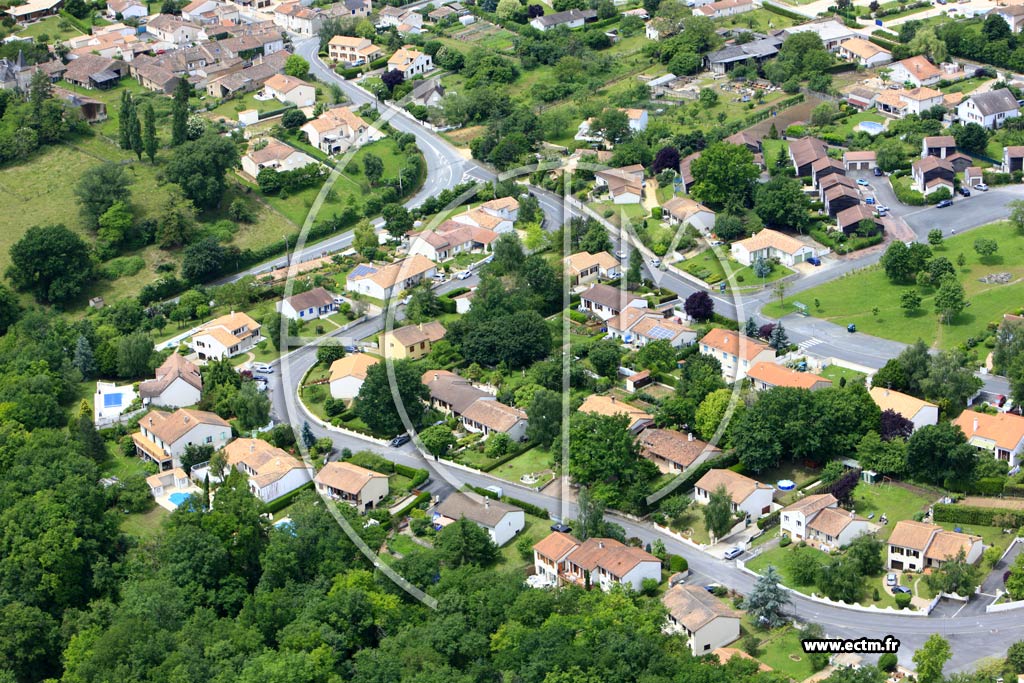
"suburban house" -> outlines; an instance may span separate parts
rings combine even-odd
[[[604,284],[594,284],[580,295],[580,301],[579,310],[585,313],[590,313],[606,321],[627,308],[647,308],[648,304],[647,300],[633,295],[623,290]]]
[[[779,37],[763,37],[746,43],[729,45],[705,55],[705,62],[708,69],[717,74],[726,74],[737,65],[753,62],[759,65],[776,56],[783,42]]]
[[[438,530],[464,517],[486,531],[493,542],[500,547],[507,543],[525,527],[525,512],[520,508],[484,496],[482,502],[471,499],[469,495],[455,491],[435,508],[433,515],[434,528]]]
[[[325,111],[318,117],[302,125],[299,130],[305,132],[311,145],[328,154],[339,154],[354,146],[361,146],[384,138],[384,133],[366,122],[347,107],[336,107]]]
[[[479,251],[489,251],[500,235],[493,230],[452,220],[446,220],[434,228],[411,235],[408,250],[409,255],[421,255],[435,262],[442,262],[454,257],[461,253]]]
[[[847,183],[835,182],[831,180],[842,176],[829,176],[826,180],[827,184],[822,192],[824,209],[829,216],[837,217],[840,212],[859,205],[861,201],[859,192],[856,188],[855,182],[851,180]]]
[[[779,521],[782,534],[787,535],[794,541],[806,540],[808,533],[807,527],[809,523],[818,513],[827,508],[838,508],[838,501],[833,494],[810,494],[787,506],[780,511]]]
[[[154,61],[150,61],[143,54],[134,59],[130,65],[130,72],[140,85],[149,90],[167,95],[171,95],[178,85],[179,76]]]
[[[847,171],[856,171],[861,170],[865,171],[872,170],[877,166],[877,153],[873,150],[865,150],[861,151],[845,151],[843,157],[843,163]]]
[[[1024,417],[1011,413],[998,413],[994,415],[969,411],[964,411],[953,421],[954,425],[960,427],[970,444],[978,449],[991,452],[996,459],[1007,462],[1011,469],[1021,464],[1021,454],[1024,447]]]
[[[210,76],[206,84],[206,91],[209,96],[221,99],[257,90],[273,75],[284,71],[284,64],[290,54],[286,51],[280,50],[267,54],[260,58],[254,58],[253,63],[249,66],[237,71],[231,70],[224,75]],[[226,46],[217,46],[223,49],[224,54],[227,54]],[[216,41],[221,44],[228,41]]]
[[[770,346],[758,340],[747,337],[737,332],[714,327],[699,341],[699,349],[702,354],[715,357],[720,361],[723,378],[728,382],[738,381],[746,377],[750,368],[760,362],[774,362],[775,352]]]
[[[385,302],[394,295],[406,290],[435,275],[437,266],[434,262],[420,255],[411,255],[404,259],[393,263],[381,266],[369,264],[361,264],[348,274],[346,281],[346,291],[356,292]]]
[[[228,466],[233,467],[247,477],[249,490],[264,503],[269,503],[309,483],[313,477],[313,470],[294,457],[282,450],[262,440],[250,438],[239,438],[223,447]]]
[[[30,0],[23,4],[9,7],[3,11],[16,22],[23,24],[27,24],[41,19],[51,15],[56,15],[64,5],[64,0]]]
[[[614,204],[637,204],[642,201],[645,182],[644,177],[644,167],[638,163],[630,166],[614,169],[603,170],[595,172],[595,188],[607,187],[609,195]]]
[[[967,561],[972,564],[979,560],[984,549],[981,537],[945,530],[941,526],[910,520],[900,520],[896,524],[888,540],[887,567],[892,570],[921,571],[930,567],[938,567],[945,561],[956,557],[962,549],[965,554]]]
[[[696,332],[681,322],[681,318],[671,316],[671,309],[660,310],[637,308],[626,308],[617,315],[607,320],[608,339],[621,339],[623,343],[635,348],[641,348],[652,341],[667,341],[674,348],[692,344],[696,339]]]
[[[695,160],[700,157],[701,152],[695,152],[682,158],[680,162],[679,173],[681,184],[681,189],[683,193],[688,192],[695,181],[692,171],[692,165]]]
[[[543,31],[560,26],[564,26],[571,29],[581,27],[587,22],[591,22],[597,20],[597,14],[596,10],[587,9],[583,10],[575,9],[554,13],[533,18],[530,22],[531,26],[539,31]]]
[[[873,68],[890,62],[892,58],[891,52],[869,41],[859,37],[854,37],[840,44],[836,52],[839,57],[856,63],[866,68]]]
[[[765,391],[777,387],[797,388],[812,391],[833,386],[832,380],[807,372],[800,372],[775,363],[762,361],[757,363],[748,370],[747,375],[756,391]]]
[[[889,80],[894,83],[910,83],[912,87],[917,88],[934,85],[943,78],[943,72],[926,58],[919,55],[894,63],[890,68]]]
[[[709,234],[713,231],[716,215],[713,211],[702,204],[687,197],[674,197],[662,204],[663,218],[670,226],[692,226],[705,235]]]
[[[806,539],[811,543],[824,550],[836,549],[848,545],[857,537],[865,533],[869,533],[875,529],[874,525],[866,519],[857,517],[853,511],[841,510],[835,507],[826,507],[818,512],[807,524],[806,528],[807,532]]]
[[[156,370],[154,379],[146,380],[139,384],[139,395],[145,405],[168,407],[182,407],[194,405],[201,399],[203,384],[201,375],[198,367],[179,353],[172,352]]]
[[[313,86],[298,78],[282,74],[274,74],[264,84],[264,93],[283,103],[289,103],[301,108],[314,106],[317,92]]]
[[[922,145],[921,158],[929,156],[934,156],[943,159],[953,156],[957,151],[955,138],[949,134],[942,136],[927,136],[923,138]]]
[[[783,265],[791,267],[817,255],[815,249],[796,239],[774,230],[766,228],[749,238],[735,242],[731,245],[731,254],[735,260],[745,266],[750,266],[760,258],[768,260],[777,259]]]
[[[909,114],[920,115],[936,106],[944,106],[945,102],[942,91],[923,86],[907,90],[906,89],[886,90],[876,96],[875,103],[876,109],[884,113],[889,114],[898,118],[902,118]]]
[[[150,19],[146,25],[146,33],[153,36],[158,40],[178,46],[184,46],[207,40],[207,35],[203,27],[177,16],[166,14],[158,14]]]
[[[1024,27],[1024,5],[1016,4],[1011,4],[1004,6],[996,6],[987,13],[986,16],[996,15],[1003,19],[1014,33],[1019,33]]]
[[[575,584],[582,586],[597,586],[606,591],[616,584],[627,585],[639,592],[645,579],[661,580],[661,561],[640,548],[629,546],[611,538],[591,538],[583,542],[566,533],[554,532],[533,546],[535,573],[547,578],[549,583],[555,585]]]
[[[924,426],[938,424],[938,406],[934,404],[897,391],[882,387],[872,387],[869,391],[870,396],[882,412],[890,410],[909,420],[913,423],[913,430],[916,431]]]
[[[378,23],[378,27],[385,28],[393,25],[400,34],[412,34],[417,35],[423,32],[423,15],[416,11],[402,9],[397,7],[385,6],[380,13]]]
[[[672,430],[649,427],[640,432],[637,440],[641,456],[653,462],[662,473],[671,474],[682,472],[692,465],[720,453],[720,449],[694,437],[692,433],[683,433]]]
[[[331,60],[344,63],[350,66],[359,66],[373,61],[383,56],[383,50],[365,38],[336,35],[328,42],[328,55]]]
[[[482,439],[486,440],[491,434],[498,433],[506,434],[513,442],[522,442],[526,440],[526,431],[528,424],[527,414],[522,410],[505,404],[496,400],[477,400],[470,404],[461,414],[461,421],[465,429],[469,432],[482,434]]]
[[[612,417],[624,415],[628,418],[628,428],[633,434],[637,434],[646,427],[653,423],[653,416],[618,399],[614,396],[592,394],[587,396],[576,412],[587,413],[593,413],[608,417]]]
[[[222,5],[215,0],[194,0],[181,8],[181,17],[190,22],[196,23],[200,23],[203,15],[213,11]]]
[[[452,372],[443,370],[427,370],[421,377],[422,383],[427,386],[430,396],[430,405],[444,414],[459,417],[475,402],[496,400],[493,395],[477,387],[470,381]]]
[[[971,166],[964,170],[964,175],[962,185],[970,188],[978,184],[983,182],[983,170],[979,167],[975,166]],[[1020,152],[1020,156],[1017,161],[1017,168],[1014,170],[1020,170],[1021,166],[1024,161],[1024,147],[1019,147]],[[1006,161],[1005,153],[1007,148],[1004,148],[1004,164]],[[1012,171],[1003,171],[1007,173]]]
[[[1003,151],[1002,165],[1000,170],[1004,173],[1011,173],[1024,170],[1024,146],[1004,146]],[[979,179],[977,182],[981,182],[982,175],[979,171],[978,175]]]
[[[696,15],[716,19],[734,15],[753,10],[755,8],[753,0],[719,0],[697,7],[692,11]]]
[[[695,484],[694,499],[698,504],[707,505],[712,494],[720,487],[724,486],[732,502],[732,513],[743,512],[754,521],[771,512],[772,501],[774,490],[772,486],[760,482],[728,469],[711,469]]]
[[[139,458],[155,463],[162,472],[182,465],[180,459],[189,445],[210,446],[215,450],[221,449],[231,440],[232,432],[230,424],[214,413],[189,409],[179,409],[173,413],[151,410],[139,420],[139,431],[131,435]]]
[[[274,9],[273,16],[274,23],[282,29],[305,36],[310,36],[319,32],[323,22],[323,14],[316,8],[303,6],[301,2],[283,2]]]
[[[310,164],[318,164],[317,160],[303,152],[275,138],[262,138],[261,141],[253,141],[245,155],[241,157],[241,163],[242,171],[255,180],[263,169],[272,169],[278,172],[294,170],[305,167]]]
[[[951,163],[946,159],[942,159],[932,156],[928,156],[912,163],[912,175],[915,189],[927,196],[942,187],[946,188],[952,197],[954,189],[955,172]]]
[[[830,52],[835,53],[842,44],[851,39],[859,36],[859,34],[836,19],[830,18],[813,21],[784,29],[777,33],[784,38],[797,33],[812,32],[819,36],[825,48]]]
[[[171,494],[177,491],[194,493],[196,490],[182,468],[176,467],[146,477],[146,482],[153,497],[158,499],[162,496]]]
[[[282,315],[290,320],[311,320],[330,315],[338,309],[335,300],[335,295],[321,287],[316,287],[310,290],[290,296],[278,302],[277,309]]]
[[[433,69],[432,57],[416,50],[410,45],[406,45],[395,52],[388,60],[387,66],[389,70],[396,70],[402,73],[405,79],[410,79],[415,76],[423,74]]]
[[[382,332],[379,343],[379,350],[387,358],[416,360],[429,354],[432,344],[444,338],[447,331],[439,321],[430,321],[425,323],[407,325],[402,327]]]
[[[335,399],[351,400],[357,396],[366,378],[368,369],[380,361],[380,359],[364,353],[354,353],[333,361],[330,367],[329,383],[331,396]]]
[[[877,96],[879,93],[874,90],[864,87],[854,86],[845,91],[845,94],[847,103],[862,110],[866,110],[874,107]]]
[[[1020,116],[1020,110],[1016,100],[1011,92],[1005,88],[974,94],[959,104],[957,108],[957,115],[962,124],[975,123],[992,130],[1000,128],[1006,120]]]
[[[796,176],[801,177],[811,176],[811,166],[818,158],[827,157],[827,144],[821,140],[813,137],[804,137],[790,141],[788,152]]]
[[[844,164],[839,160],[827,156],[820,157],[812,162],[810,175],[812,180],[812,187],[819,187],[821,182],[826,178],[833,175],[845,175],[846,170]]]
[[[334,461],[326,464],[316,475],[314,479],[318,492],[333,500],[341,501],[355,508],[360,513],[365,513],[369,509],[373,509],[386,498],[389,492],[389,476],[343,461]]]
[[[762,153],[763,149],[761,138],[748,131],[740,131],[723,139],[723,141],[732,144],[743,146],[756,155]]]
[[[606,251],[599,252],[594,254],[585,251],[575,253],[564,259],[565,267],[570,277],[571,285],[582,285],[601,279],[605,280],[618,278],[621,274],[620,261]]]
[[[482,205],[476,208],[468,208],[466,212],[452,214],[450,219],[454,222],[485,229],[501,234],[513,231],[515,219],[508,217],[507,212],[500,212],[486,208]],[[518,202],[516,202],[515,215],[518,215]]]
[[[344,7],[343,15],[353,17],[369,17],[372,10],[371,0],[344,0],[341,2],[337,3],[337,7]]]
[[[216,360],[233,357],[249,350],[262,340],[261,325],[244,312],[233,312],[217,318],[201,326],[191,338],[190,347],[197,353],[200,360]]]
[[[421,106],[434,107],[439,106],[444,96],[446,91],[439,78],[431,78],[420,82],[414,87],[409,96],[412,102]]]
[[[148,16],[148,10],[146,5],[138,0],[108,0],[106,10],[107,18],[112,21],[121,21],[134,18],[137,19]]]
[[[880,218],[876,217],[873,211],[868,205],[861,204],[857,204],[837,212],[835,229],[849,235],[858,231],[864,221],[868,221],[874,226],[872,231],[876,232],[883,227]]]
[[[128,66],[124,61],[91,54],[79,56],[68,64],[64,74],[64,80],[74,85],[88,89],[109,89],[115,87],[123,76],[128,73]]]
[[[852,189],[858,196],[859,203],[858,187],[855,180],[844,175],[835,174],[824,177],[818,186],[818,193],[819,201],[826,204],[826,198],[828,191],[838,186],[842,186],[843,188]]]
[[[673,586],[661,597],[661,601],[668,611],[669,632],[685,632],[690,650],[695,658],[707,654],[738,639],[740,635],[740,613],[728,607],[702,586],[677,584]]]

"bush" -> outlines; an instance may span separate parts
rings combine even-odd
[[[910,605],[912,598],[911,594],[907,593],[899,593],[894,596],[894,599],[899,610],[907,609]]]
[[[909,206],[923,206],[928,201],[923,194],[902,183],[893,182],[892,186],[897,199],[902,203]]]
[[[779,545],[781,547],[785,547],[789,546],[792,542],[791,538],[787,535],[780,536]]]
[[[872,598],[873,601],[877,602],[881,599],[879,591],[876,587],[873,591]]]
[[[668,559],[669,569],[672,573],[684,572],[688,570],[688,562],[685,557],[678,555],[670,555]]]
[[[948,188],[942,187],[928,195],[927,199],[933,203],[937,203],[952,198],[952,195]]]
[[[755,658],[759,653],[760,642],[754,635],[746,635],[741,642],[741,647],[745,653]]]
[[[889,672],[895,671],[898,662],[897,655],[893,653],[885,653],[880,656],[878,662],[878,667],[884,671]]]
[[[1024,526],[1024,511],[995,508],[983,508],[961,505],[940,503],[933,506],[933,514],[935,522],[946,522],[987,526],[1001,526],[1017,528]],[[994,520],[997,516],[1001,517],[1000,521],[1007,524],[996,524]]]
[[[277,499],[265,504],[260,512],[263,514],[273,514],[283,509],[294,502],[294,499],[303,492],[313,488],[313,482],[309,481],[298,488]]]

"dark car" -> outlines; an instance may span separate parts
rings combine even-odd
[[[884,175],[883,170],[876,166],[873,170],[873,172],[874,176],[879,177],[883,176]]]
[[[817,257],[810,257],[806,259],[807,263],[808,263],[814,266],[820,266],[821,262],[819,258]]]
[[[398,436],[391,440],[390,445],[392,447],[398,448],[410,442],[412,438],[407,434],[403,434]]]
[[[561,523],[556,523],[550,526],[551,531],[556,532],[564,533],[568,534],[572,531],[571,527]]]
[[[892,590],[894,594],[904,593],[908,594],[912,592],[910,588],[905,586],[894,586]]]
[[[953,205],[953,201],[951,199],[947,199],[941,201],[937,203],[936,208],[945,208],[949,207]]]
[[[959,192],[962,196],[967,197],[971,196],[971,194],[970,190],[966,187],[959,187]]]

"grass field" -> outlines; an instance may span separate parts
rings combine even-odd
[[[864,382],[866,375],[857,371],[836,365],[830,365],[817,374],[828,379],[832,380],[834,385],[838,386],[841,379],[845,377],[847,382]]]
[[[770,29],[779,29],[792,26],[797,22],[790,18],[761,8],[716,20],[715,24],[719,26],[748,28],[755,31],[766,31]],[[814,0],[806,0],[810,2]]]
[[[247,93],[241,98],[226,100],[206,115],[215,120],[224,119],[228,121],[237,121],[238,113],[244,110],[254,109],[261,113],[280,109],[288,105],[273,98],[260,100],[256,99],[257,91]]]
[[[532,557],[525,561],[516,547],[523,537],[529,539],[531,546],[535,544],[550,534],[550,521],[526,513],[524,529],[499,550],[499,562],[505,568],[519,570],[523,570],[532,565]]]
[[[911,316],[900,308],[900,295],[915,285],[899,285],[891,283],[880,266],[868,268],[786,299],[783,305],[774,302],[763,308],[766,315],[776,318],[795,311],[791,303],[795,300],[806,302],[818,298],[822,308],[809,310],[814,316],[842,325],[856,323],[858,331],[911,344],[919,339],[933,340],[936,347],[946,349],[962,343],[969,337],[987,337],[986,325],[1001,319],[1002,314],[1018,306],[1024,291],[1024,238],[1014,233],[1009,223],[999,222],[947,239],[941,248],[934,250],[935,256],[943,256],[955,263],[961,253],[966,259],[966,267],[956,269],[970,305],[949,324],[941,324],[934,310],[935,288],[919,290],[923,299],[921,309]],[[972,249],[977,238],[993,238],[999,243],[999,253],[983,261]],[[1007,285],[990,285],[978,281],[981,276],[1008,271],[1015,278]],[[876,317],[871,310],[876,305],[879,311]]]
[[[710,284],[716,284],[726,279],[725,268],[722,261],[712,248],[708,248],[699,254],[677,266],[686,272],[699,278]],[[730,270],[735,276],[740,288],[761,286],[772,282],[791,274],[792,270],[780,264],[774,264],[772,271],[766,278],[759,278],[750,267],[743,266],[731,259],[727,259]]]
[[[849,136],[853,134],[855,128],[861,123],[867,121],[882,123],[886,120],[884,117],[878,114],[871,112],[862,112],[849,117],[838,123],[829,127],[837,134],[844,136]]]
[[[506,463],[491,471],[490,474],[497,476],[508,481],[519,482],[522,475],[540,472],[544,470],[552,469],[554,460],[556,456],[551,452],[534,447]],[[547,477],[544,481],[548,481],[551,477]]]
[[[965,79],[940,88],[943,93],[969,93],[973,91],[983,84],[991,79],[984,77],[974,77]]]
[[[873,484],[860,483],[854,491],[854,509],[857,514],[864,517],[874,513],[876,523],[884,512],[890,522],[880,528],[877,534],[883,540],[888,539],[897,521],[912,519],[916,512],[924,511],[934,501],[892,484]]]
[[[53,43],[58,40],[63,41],[84,34],[63,18],[57,16],[53,16],[31,24],[22,30],[17,32],[17,36],[36,38],[40,36],[45,35],[49,37],[48,42]]]
[[[149,512],[126,515],[122,521],[120,527],[123,532],[144,541],[154,540],[160,535],[162,523],[170,513],[165,509],[156,505]]]

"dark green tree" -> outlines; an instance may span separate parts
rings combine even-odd
[[[79,236],[62,225],[30,227],[21,238],[10,247],[11,264],[6,274],[18,290],[31,292],[40,303],[65,304],[79,296],[92,278],[93,269],[88,247]]]
[[[391,435],[404,431],[404,424],[401,414],[396,406],[391,382],[388,375],[388,366],[392,366],[395,378],[394,384],[403,410],[414,427],[420,424],[424,410],[423,401],[429,397],[429,392],[421,380],[420,373],[411,361],[400,360],[395,362],[377,363],[368,369],[366,378],[358,394],[355,410],[357,415],[376,433]]]

